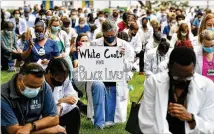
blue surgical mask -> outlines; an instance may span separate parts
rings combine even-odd
[[[51,28],[53,32],[57,32],[59,30],[59,26],[55,27],[56,26],[52,26]]]
[[[41,88],[42,87],[35,88],[31,88],[24,85],[23,80],[22,81],[22,82],[25,88],[23,92],[21,93],[28,98],[33,98],[37,96]]]
[[[110,43],[114,42],[115,38],[115,36],[111,37],[105,37],[105,40],[109,43]]]
[[[210,53],[214,52],[214,47],[203,47],[203,50],[208,53]]]
[[[51,20],[52,16],[46,16],[47,20]]]
[[[42,33],[36,32],[35,35],[36,35],[36,39],[40,41],[40,40],[44,39],[45,35],[46,34]]]
[[[41,87],[33,89],[35,88],[33,88],[25,87],[24,91],[21,93],[28,98],[33,98],[37,96],[41,88]]]
[[[206,28],[209,30],[210,30],[214,32],[214,28],[210,27]]]

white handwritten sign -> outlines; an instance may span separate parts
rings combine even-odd
[[[120,54],[120,49],[117,47],[91,47],[93,46],[88,47],[82,46],[78,55],[78,59],[79,63],[78,68],[78,80],[81,81],[99,81],[110,82],[123,81],[125,76],[124,77],[123,66],[123,57],[121,53]]]

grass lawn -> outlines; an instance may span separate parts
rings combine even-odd
[[[89,120],[85,117],[82,116],[81,119],[81,126],[80,133],[83,134],[127,134],[129,133],[125,131],[125,127],[126,123],[120,124],[118,124],[110,128],[105,128],[103,131],[95,129],[90,120]],[[144,76],[136,74],[132,77],[134,78],[129,82],[129,85],[132,85],[134,88],[134,90],[130,91],[129,96],[130,94],[130,101],[133,102],[133,101],[136,102],[140,96],[143,90],[143,88]],[[1,73],[1,84],[7,81],[12,77],[14,73],[10,73],[3,71]],[[129,114],[131,103],[129,103],[128,110],[128,116]]]

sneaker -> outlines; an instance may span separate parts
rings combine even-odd
[[[16,72],[16,68],[14,66],[10,66],[12,67],[9,67],[8,72]]]
[[[111,121],[107,121],[109,122],[105,122],[105,126],[106,128],[111,127],[115,125],[115,123]]]
[[[103,130],[104,128],[104,126],[95,126],[95,128],[99,130]]]

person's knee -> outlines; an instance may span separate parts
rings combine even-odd
[[[96,82],[93,82],[91,89],[92,87],[92,92],[100,92],[105,91],[105,86],[103,82],[99,81],[94,81]]]

